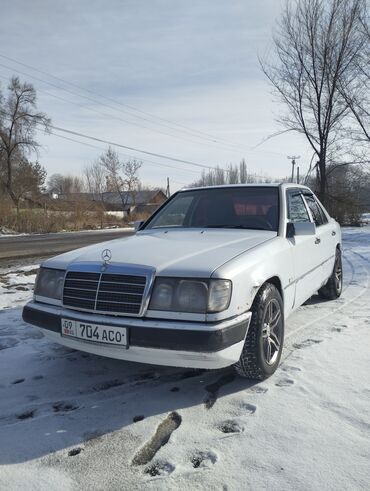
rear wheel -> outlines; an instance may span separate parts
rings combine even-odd
[[[318,291],[320,297],[327,300],[334,300],[340,297],[342,290],[343,277],[342,270],[342,257],[341,252],[339,248],[337,248],[336,253],[335,262],[332,274],[325,285]]]
[[[284,334],[283,302],[280,294],[277,288],[272,284],[267,283],[261,287],[255,298],[252,309],[252,316],[248,332],[240,359],[234,366],[237,373],[246,378],[262,380],[273,374],[277,368],[280,360],[283,346]]]

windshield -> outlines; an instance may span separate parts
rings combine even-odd
[[[279,208],[278,187],[233,187],[231,188],[214,188],[186,191],[180,192],[163,207],[146,225],[145,229],[166,228],[232,228],[266,230],[277,231],[278,227]]]

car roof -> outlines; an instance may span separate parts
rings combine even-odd
[[[308,187],[300,184],[294,183],[285,183],[287,182],[282,183],[276,182],[278,183],[258,183],[238,184],[216,185],[211,186],[207,186],[187,188],[183,188],[179,191],[191,191],[195,190],[214,189],[221,189],[247,187],[245,188],[252,187],[263,187],[280,188],[284,189],[293,188],[297,188],[306,189],[312,191]]]

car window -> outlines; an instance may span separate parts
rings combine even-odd
[[[314,196],[315,203],[317,204],[317,205],[321,214],[323,220],[323,224],[328,223],[328,220],[326,215],[324,211],[322,206],[320,204]]]
[[[279,195],[277,187],[246,187],[214,188],[204,188],[197,190],[182,191],[166,204],[149,222],[145,228],[173,227],[194,228],[232,228],[266,230],[277,231],[279,219]]]
[[[316,226],[320,226],[324,224],[324,220],[322,214],[322,213],[313,195],[305,195],[305,199],[309,208],[315,224]]]
[[[153,224],[153,228],[156,227],[183,227],[186,216],[194,200],[194,196],[184,194],[179,196],[178,199],[172,201],[168,207],[166,214],[162,214],[155,220],[155,224]]]
[[[288,211],[288,219],[292,222],[309,222],[310,218],[306,207],[301,194],[297,192],[288,193],[287,199]]]

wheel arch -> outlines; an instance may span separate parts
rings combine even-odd
[[[253,305],[256,296],[263,286],[267,284],[271,284],[275,286],[279,292],[282,299],[284,306],[284,293],[281,280],[279,276],[275,275],[267,279],[260,284],[260,285],[256,287],[253,298],[252,303]]]

